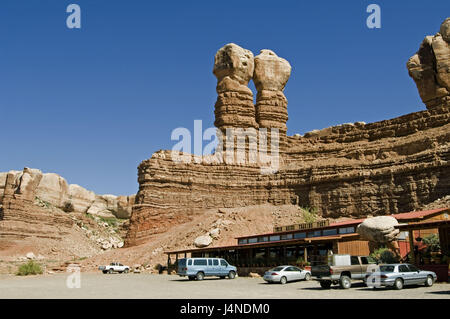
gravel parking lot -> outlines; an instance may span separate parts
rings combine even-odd
[[[322,290],[316,281],[305,281],[289,283],[285,285],[273,284],[266,284],[261,278],[246,278],[240,277],[233,280],[225,279],[208,278],[203,281],[189,281],[183,277],[172,275],[128,274],[115,274],[107,275],[92,273],[81,273],[81,288],[67,288],[66,283],[67,274],[58,274],[28,277],[7,276],[7,275],[0,276],[0,298],[116,298],[120,299],[131,298],[185,298],[194,299],[223,298],[227,299],[231,298],[242,299],[247,298],[256,299],[260,298],[313,299],[327,298],[374,299],[393,299],[397,298],[418,299],[450,299],[450,284],[440,283],[428,288],[423,286],[406,287],[400,291],[388,289],[374,290],[366,287],[361,283],[355,283],[350,290],[342,290],[336,287],[329,290]]]

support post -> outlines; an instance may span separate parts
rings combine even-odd
[[[409,239],[410,253],[412,257],[413,263],[413,264],[417,265],[415,253],[414,248],[414,234],[413,230],[409,230]]]

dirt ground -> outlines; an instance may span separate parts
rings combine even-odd
[[[53,298],[62,299],[83,298],[91,299],[95,298],[110,299],[147,298],[216,299],[220,298],[229,299],[261,299],[265,298],[306,299],[340,298],[347,299],[450,299],[450,283],[435,283],[432,287],[416,286],[406,287],[400,291],[389,289],[381,289],[375,290],[365,287],[361,282],[355,282],[351,289],[345,290],[334,287],[328,290],[322,290],[316,281],[305,281],[289,283],[285,285],[265,283],[261,278],[248,278],[240,277],[233,280],[225,279],[208,278],[202,281],[189,281],[183,277],[173,275],[129,274],[121,274],[81,273],[80,282],[80,288],[67,288],[66,281],[69,274],[59,274],[25,277],[20,277],[9,275],[0,275],[0,298],[4,299],[15,298],[35,298],[40,299]]]

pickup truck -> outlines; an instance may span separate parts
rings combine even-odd
[[[130,269],[130,267],[117,262],[113,262],[106,266],[99,266],[99,270],[100,270],[105,274],[109,273],[110,274],[114,272],[123,273],[128,273]]]
[[[366,273],[370,264],[368,257],[364,256],[336,255],[329,256],[328,264],[312,266],[311,270],[311,274],[314,280],[319,281],[322,288],[329,289],[332,284],[339,284],[342,289],[350,289],[352,280],[359,280],[364,281]]]

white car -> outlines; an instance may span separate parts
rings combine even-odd
[[[110,274],[114,272],[123,273],[128,273],[130,269],[130,267],[117,262],[114,262],[109,265],[105,266],[99,266],[99,270],[101,270],[104,274],[108,273]]]
[[[304,280],[308,281],[311,279],[311,275],[310,271],[304,270],[294,266],[284,265],[286,266],[279,266],[269,270],[264,274],[263,278],[266,282],[271,283],[277,282],[283,284],[284,284],[290,281]]]

